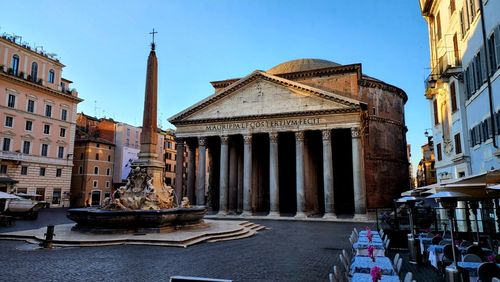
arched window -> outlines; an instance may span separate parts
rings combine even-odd
[[[13,55],[12,60],[12,67],[13,75],[18,75],[19,63],[19,56],[17,55]]]
[[[37,80],[38,64],[35,62],[32,63],[31,74],[31,78],[33,82],[36,82]]]
[[[99,174],[99,168],[98,167],[94,167],[94,174],[97,174],[95,175]]]
[[[55,75],[55,73],[53,69],[50,69],[49,71],[48,82],[50,83],[54,83]]]

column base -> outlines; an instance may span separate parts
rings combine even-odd
[[[297,212],[295,216],[293,217],[298,219],[307,218],[307,215],[303,212]]]
[[[271,211],[267,216],[268,217],[280,217],[280,213],[275,211]]]
[[[368,220],[367,214],[354,214],[354,215],[353,219],[358,220]]]
[[[217,216],[227,216],[227,211],[219,211],[217,214]]]
[[[252,216],[252,212],[250,211],[244,211],[239,215],[242,217],[247,217]]]
[[[326,219],[337,219],[336,215],[333,213],[325,213],[323,217],[321,218]]]

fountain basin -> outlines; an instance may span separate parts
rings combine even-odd
[[[130,233],[137,232],[152,233],[166,231],[180,227],[197,225],[203,222],[203,218],[207,211],[206,207],[202,206],[195,206],[188,208],[177,208],[158,210],[109,210],[97,208],[81,208],[69,209],[66,216],[77,223],[72,230],[85,232],[106,233]]]

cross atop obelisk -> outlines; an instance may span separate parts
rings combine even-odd
[[[151,34],[152,34],[152,38],[151,49],[154,50],[155,50],[155,45],[154,38],[155,34],[159,32],[155,32],[154,27],[152,31],[153,32],[148,33]]]

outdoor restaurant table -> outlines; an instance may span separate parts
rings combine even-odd
[[[427,234],[420,234],[418,238],[420,242],[420,248],[421,254],[424,254],[424,251],[427,250],[430,245],[432,245],[432,241],[433,237],[427,237]]]
[[[362,243],[367,243],[369,242],[368,237],[360,237],[362,236],[359,237],[357,242]],[[373,237],[372,240],[373,243],[383,243],[382,239],[379,237]]]
[[[385,256],[385,251],[384,244],[382,243],[377,243],[373,242],[370,244],[367,242],[361,242],[357,242],[353,244],[353,249],[357,250],[356,251],[356,255],[363,256],[368,256],[368,246],[371,245],[375,248],[374,253],[375,256]]]
[[[428,249],[427,248],[429,255],[429,260],[430,264],[434,266],[436,268],[438,268],[438,262],[442,260],[444,247],[443,245],[430,245]],[[458,247],[460,254],[456,254],[461,256],[457,258],[457,259],[461,260],[464,254],[465,256],[467,248],[468,247]],[[491,253],[492,251],[488,249],[483,248],[483,252],[487,255]]]
[[[373,262],[371,258],[367,256],[355,256],[351,265],[350,274],[359,273],[365,273],[369,274],[371,269],[376,266],[381,268],[382,275],[394,275],[396,274],[393,267],[392,263],[390,259],[386,257],[376,257],[375,262]]]
[[[462,268],[466,269],[469,273],[469,275],[471,279],[471,281],[477,281],[478,277],[478,273],[477,272],[480,265],[484,263],[485,262],[458,262],[457,265]],[[500,264],[496,264],[499,266],[500,268]]]
[[[365,230],[361,230],[363,231],[359,231],[359,236],[364,236],[366,237],[367,235],[367,231]],[[373,236],[376,237],[380,237],[380,235],[378,231],[375,231],[373,230],[371,231]]]
[[[372,278],[370,274],[360,273],[356,273],[352,275],[352,277],[351,282],[372,282]],[[399,282],[400,280],[398,276],[394,275],[382,275],[382,279],[378,281],[385,282]]]

